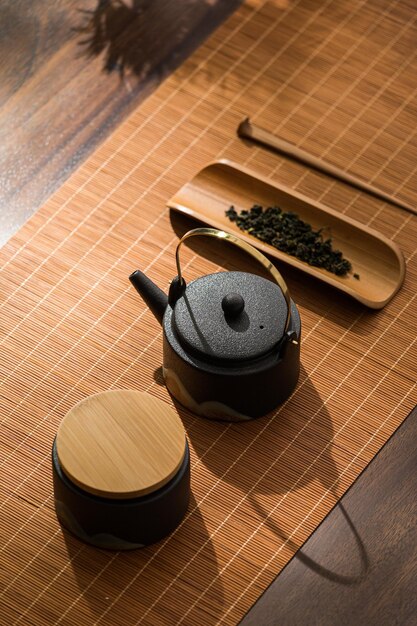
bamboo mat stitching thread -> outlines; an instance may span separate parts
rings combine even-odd
[[[162,172],[155,180],[139,197],[135,202],[135,203],[128,208],[111,228],[103,234],[99,241],[90,249],[86,253],[74,267],[68,272],[61,279],[37,304],[32,311],[30,311],[4,339],[4,340],[14,332],[26,318],[28,316],[34,312],[42,303],[58,286],[75,268],[87,254],[89,254],[97,245],[114,227],[122,218],[126,214],[130,212],[138,203],[166,174],[180,159],[198,140],[208,130],[213,126],[219,117],[224,113],[224,108],[211,122],[204,132],[194,138],[194,139],[176,158],[165,171]],[[6,382],[7,382],[19,366],[23,364],[46,340],[67,318],[81,303],[87,296],[108,274],[138,243],[143,237],[145,233],[141,233],[141,234],[136,241],[132,243],[122,256],[118,258],[108,271],[103,274],[100,278],[67,313],[43,338],[35,348],[27,354],[24,358],[0,383],[0,388]],[[42,380],[40,380],[35,388],[41,384],[50,374],[58,364],[56,364],[44,377]],[[239,92],[229,103],[229,108],[241,95]],[[162,216],[162,214],[147,228],[146,234],[156,222],[157,223]],[[274,22],[264,34],[264,36],[277,25]],[[60,359],[60,361],[70,354],[75,346],[74,346]],[[7,421],[17,408],[17,406],[12,411],[9,416],[4,419],[2,423]],[[253,78],[252,82],[254,82],[259,76],[263,70],[262,70]],[[190,115],[198,103],[197,103],[188,111]],[[33,390],[30,391],[21,402],[23,402],[31,394]],[[255,44],[247,50],[246,54],[250,53]],[[150,152],[150,155],[156,149],[156,145]],[[106,313],[113,308],[114,304],[112,304]],[[236,63],[241,62],[244,58],[241,57]],[[131,172],[135,171],[138,166],[137,164]],[[231,72],[233,65],[227,70]],[[276,21],[281,21],[283,18],[281,15],[281,19]],[[214,88],[217,83],[216,83],[211,87]],[[144,156],[142,161],[148,157]],[[103,200],[98,206],[104,202]],[[77,227],[73,232],[77,231]],[[95,326],[95,323],[90,329]],[[89,332],[86,333],[86,337],[89,333]],[[173,129],[177,127],[174,125]],[[157,145],[163,141],[161,140]],[[229,145],[232,141],[230,139]],[[209,93],[210,89],[205,96]],[[72,234],[71,232],[68,237]],[[53,255],[51,254],[48,258]],[[9,456],[6,460],[10,458]]]
[[[326,37],[319,46],[316,47],[314,53],[308,56],[299,66],[296,71],[290,74],[287,79],[283,82],[278,90],[273,93],[266,100],[260,111],[263,111],[277,99],[277,95],[283,92],[286,87],[304,70],[313,59],[318,57],[319,53],[323,50],[330,40],[334,38],[351,19],[356,16],[368,0],[363,0],[356,10],[346,16],[338,25],[336,29],[331,32],[330,36]],[[277,130],[296,113],[298,112],[309,98],[316,93],[331,75],[335,73],[349,55],[362,41],[362,37],[357,39],[357,43],[353,48],[349,48],[337,61],[331,69],[324,75],[313,89],[301,99],[299,103],[295,106],[290,115],[285,118],[275,129]],[[378,23],[385,18],[384,12],[377,21],[371,24],[368,30],[372,30],[375,23]],[[315,18],[325,9],[327,5],[325,5]],[[397,4],[400,0],[394,0],[393,5]],[[257,110],[257,115],[260,113]]]
[[[194,555],[191,559],[169,584],[164,591],[149,608],[139,621],[138,624],[142,622],[157,603],[183,573],[186,569],[204,548],[207,543],[215,536],[227,521],[245,500],[247,496],[255,489],[258,484],[294,443],[323,407],[325,403],[323,402],[319,408],[280,454],[279,456],[265,472],[260,477],[249,491],[240,501],[215,531],[210,536]],[[288,402],[287,400],[254,438],[250,445],[246,447],[239,456],[228,469],[213,485],[207,493],[190,513],[191,515],[197,507],[198,508],[227,474],[239,461],[246,452],[268,427]],[[289,490],[292,491],[302,479],[305,474],[310,470],[325,451],[333,442],[336,436],[345,428],[352,418],[361,407],[369,398],[375,390],[374,388],[363,401],[351,417],[334,435],[332,439],[317,456],[303,474]],[[113,602],[113,606],[120,598],[126,592],[139,576],[169,541],[171,537],[169,537],[160,548],[134,577],[131,582]],[[313,369],[311,373],[315,371],[336,347],[338,344],[351,329],[361,316],[360,314],[329,351]],[[379,340],[379,337],[353,369],[326,400],[326,403],[360,363]],[[304,519],[300,526],[305,522],[329,491],[328,489],[323,497]],[[230,564],[239,554],[240,549],[235,555],[222,569],[219,574],[220,575],[225,571]],[[253,537],[263,524],[264,520],[262,521],[246,542],[242,545],[241,550],[252,537]],[[281,499],[270,513],[271,515],[285,499],[288,493]],[[357,457],[356,455],[349,465],[341,475],[337,481],[353,464]],[[203,454],[197,463],[201,461],[208,452],[213,447],[213,443],[207,451]],[[391,370],[388,370],[376,388],[383,382]],[[369,439],[363,448],[366,448],[379,430]],[[111,609],[111,604],[106,611],[100,617],[96,624],[103,618],[107,611]],[[225,434],[230,426],[229,425],[218,438],[216,442]],[[293,533],[281,547],[280,551],[291,538]],[[201,596],[194,602],[193,606],[198,603],[202,596]],[[298,390],[302,387],[305,381],[299,385]],[[306,337],[311,334],[316,327],[315,326]],[[402,309],[405,310],[411,302],[410,302]],[[408,397],[414,387],[407,393]],[[390,326],[395,322],[395,318],[391,323]],[[402,357],[399,357],[393,367],[398,361]],[[218,577],[211,582],[212,585]],[[407,350],[412,347],[414,341]],[[388,326],[384,333],[390,328]],[[396,408],[404,401],[402,400]],[[321,322],[323,318],[318,321]],[[211,585],[205,590],[209,589]]]
[[[0,597],[6,592],[30,565],[44,550],[49,544],[55,536],[61,532],[60,526],[51,538],[31,560],[26,566],[9,584],[3,591]],[[225,434],[225,433],[231,426],[230,424],[226,426],[225,431],[220,434],[206,450],[204,454],[193,463],[193,469],[201,463],[204,457]],[[177,532],[186,521],[198,508],[201,504],[210,494],[219,483],[219,479],[206,495],[194,508],[187,512],[186,518],[182,521],[176,532]],[[149,349],[150,343],[136,358],[134,362],[126,368],[110,387],[110,389],[115,387],[118,381],[125,375],[127,370]],[[7,541],[1,550],[4,550],[7,546],[21,531],[38,512],[37,508],[21,528]],[[75,555],[71,558],[62,570],[54,577],[55,581],[59,576],[81,552],[85,549],[86,545],[82,545]],[[169,536],[160,547],[137,575],[140,575],[145,567],[149,565],[169,541]],[[318,325],[324,320],[321,317],[306,335],[305,339],[317,329]],[[146,312],[146,308],[128,328],[125,332],[133,327],[141,318]],[[27,481],[45,461],[45,457],[32,471],[27,477]],[[36,602],[47,590],[53,581],[51,582],[36,599],[31,603],[32,607]],[[101,575],[106,568],[112,563],[119,553],[116,553],[106,566],[97,576]],[[195,260],[196,256],[195,254],[190,261],[184,265],[184,270]],[[45,501],[40,508],[46,505],[52,498],[52,493]],[[190,429],[199,418],[196,416],[190,423]],[[146,390],[148,392],[157,383],[153,382]],[[162,331],[159,331],[153,342],[160,338]],[[324,357],[316,366],[313,371],[319,367],[326,357]],[[157,259],[154,259],[145,270],[146,271],[150,268]],[[78,384],[87,376],[88,372],[76,383]],[[23,617],[31,607],[28,607],[27,611],[21,616]],[[89,371],[95,367],[97,363],[95,363]],[[299,385],[300,387],[304,384],[305,381]],[[267,424],[260,434],[266,429]],[[66,613],[64,613],[61,618],[62,619]],[[76,389],[74,386],[71,390]],[[25,480],[20,486],[24,484]]]
[[[226,567],[227,567],[227,566],[226,565]]]
[[[77,551],[68,561],[64,567],[55,576],[36,598],[32,602],[22,614],[15,623],[16,625],[24,617],[32,607],[47,591],[77,556],[87,547],[82,543],[80,547]],[[1,598],[5,593],[19,578],[30,566],[61,531],[60,525],[50,538],[32,558],[13,580],[11,580],[0,596]],[[2,549],[3,551],[39,511],[41,509],[52,500],[52,493],[40,507],[35,510],[25,523],[5,544]],[[153,341],[138,355],[137,359],[145,353],[160,336],[162,332],[158,332]],[[39,469],[46,459],[44,458],[32,471],[27,477],[28,479]],[[72,391],[88,374],[97,364],[97,361],[83,376],[70,391]],[[138,317],[133,324],[124,331],[123,335],[135,324],[140,320],[147,310],[146,308]],[[196,254],[184,265],[184,270],[196,259]],[[115,387],[119,379],[125,375],[126,369],[109,388],[110,389]],[[144,270],[145,272],[157,261],[156,257]],[[106,567],[110,565],[120,552],[116,552]],[[173,238],[160,254],[161,254],[171,245],[175,238]],[[146,391],[148,391],[157,383],[153,383]],[[191,427],[198,418],[196,417],[191,423]],[[187,514],[187,519],[195,509]],[[59,621],[67,614],[65,612],[61,617]],[[200,458],[195,465],[197,465],[201,460]],[[56,407],[47,415],[49,416]],[[183,519],[181,526],[185,521]],[[100,359],[104,358],[104,354]],[[25,483],[21,483],[21,486]]]
[[[350,121],[343,130],[322,152],[321,157],[325,156],[353,125],[372,105],[376,100],[397,77],[415,58],[415,53],[409,56],[406,62],[399,65],[396,71],[386,83],[374,94],[357,114]],[[355,163],[393,121],[402,112],[409,102],[415,98],[416,90],[413,90],[400,106],[394,110],[391,116],[380,126],[376,132],[364,145],[357,153],[347,169],[350,170]],[[376,62],[383,53],[393,45],[408,28],[415,25],[414,20],[407,24],[407,27],[400,30],[397,36],[386,48],[383,48],[381,54],[377,55],[375,62],[370,65],[351,85],[350,89],[339,96],[330,109],[326,113],[327,117],[337,106],[353,89],[356,84],[366,75],[368,70],[375,66]],[[398,154],[409,142],[417,133],[417,127],[403,142],[399,144],[388,160],[369,178],[369,182],[373,182],[377,177],[395,158]],[[321,117],[303,137],[303,142],[310,136],[323,120]],[[297,184],[296,189],[303,181],[309,173],[307,170],[301,177]],[[403,182],[402,187],[406,184],[415,173],[414,169]],[[332,181],[327,193],[337,184],[336,181]],[[384,204],[383,202],[374,217],[377,217],[382,209]],[[273,132],[277,132],[282,124],[280,124]],[[356,192],[356,198],[360,197],[360,193]]]
[[[404,180],[401,184],[399,188],[400,188],[406,185],[415,175],[416,170],[417,168],[413,168],[411,172],[409,174]],[[399,150],[403,148],[406,144],[404,141],[404,144],[400,146],[396,150],[393,154],[392,157],[389,162],[390,163],[394,157],[398,154]],[[410,142],[410,139],[415,137],[417,133],[417,126],[409,136],[408,139]],[[381,168],[381,172],[382,170],[384,168]]]
[[[355,45],[347,50],[334,66],[322,78],[317,84],[315,89],[306,94],[294,108],[291,113],[274,128],[273,133],[277,133],[328,79],[342,64],[347,57],[362,43],[363,39],[375,26],[385,19],[390,10],[399,3],[395,0],[380,16],[365,32],[357,41]],[[385,46],[374,60],[350,85],[348,90],[339,95],[330,108],[312,126],[303,137],[302,141],[298,142],[298,146],[306,140],[322,122],[352,90],[386,52],[416,21],[412,20],[399,30],[396,37]],[[373,104],[375,100],[411,61],[415,57],[414,53],[406,62],[401,64],[393,75],[352,119],[339,135],[323,150],[321,157],[325,156],[369,107]],[[399,108],[395,110],[389,119],[365,145],[345,169],[349,171],[356,161],[375,140],[395,117],[399,115],[408,102],[416,95],[414,90]],[[289,76],[279,89],[278,93],[282,93],[284,89],[329,41],[325,39],[312,57],[308,57],[295,73]],[[407,137],[391,156],[389,162],[384,164],[370,179],[371,183],[393,159],[411,138]],[[257,114],[264,111],[277,97],[277,91],[265,102]],[[307,169],[301,176],[294,189],[298,188],[311,171]],[[329,192],[338,183],[331,181],[329,187],[322,195],[320,199]],[[346,19],[338,25],[337,32],[350,20]],[[271,173],[276,174],[284,164],[280,163]],[[404,186],[415,173],[414,169],[404,182]],[[383,203],[373,217],[376,218],[383,207]],[[254,152],[253,156],[249,157],[249,161],[256,157],[257,152]],[[417,133],[417,127],[413,132],[412,137]],[[356,191],[356,199],[361,196]],[[355,13],[354,13],[349,15],[350,19]],[[343,212],[350,206],[349,204]]]
[[[342,385],[356,369],[380,338],[378,338],[352,369],[314,413],[286,447],[244,495],[237,505],[231,510],[219,526],[210,536],[173,580],[169,584],[159,597],[138,622],[139,625],[150,611],[193,561],[203,549],[210,539],[216,535],[262,480],[271,470],[319,413],[324,406],[329,401]],[[265,520],[269,517],[298,485],[306,475],[332,444],[337,436],[343,431],[357,412],[385,379],[392,370],[388,370],[374,389],[370,392],[351,416],[339,430],[335,432],[332,438],[288,490],[268,514]],[[215,582],[238,556],[247,543],[255,536],[264,523],[264,518],[241,546],[226,565],[222,568],[206,589],[195,601],[190,610],[196,605]],[[230,466],[218,482],[222,480],[252,446],[259,437],[279,414],[286,404],[288,399],[273,416],[240,455]],[[302,523],[306,521],[319,503],[306,515]],[[415,298],[415,295],[410,302],[406,304],[401,312],[403,312]],[[283,543],[280,550],[289,542],[290,536]],[[388,330],[395,320],[383,331],[382,337]],[[331,487],[335,487],[340,480],[339,476]],[[402,358],[403,354],[400,354],[394,366]],[[416,338],[408,348],[406,352],[415,344]],[[252,586],[253,582],[247,587],[246,591]],[[326,493],[330,492],[329,488]],[[348,467],[354,462],[352,461]]]
[[[163,214],[161,214],[147,229],[147,230],[138,237],[136,241],[132,243],[122,256],[118,258],[115,262],[100,278],[64,316],[55,327],[51,328],[50,330],[33,350],[28,353],[24,358],[0,383],[0,388],[11,377],[18,367],[24,363],[43,343],[67,318],[81,303],[87,296],[108,274],[138,243],[143,237],[161,218]],[[129,212],[135,207],[145,194],[149,192],[157,183],[160,179],[164,177],[169,170],[178,162],[185,152],[189,150],[207,130],[213,126],[219,117],[224,113],[224,109],[219,112],[219,113],[211,122],[209,126],[189,144],[189,146],[180,153],[167,169],[159,175],[156,179],[139,197],[123,214],[124,215]],[[62,357],[59,362],[60,362],[70,354],[75,346],[78,345],[83,338],[88,335],[91,330],[98,323],[99,319],[76,344],[66,353]],[[59,283],[58,283],[45,295],[28,315],[30,315],[56,288]],[[7,421],[22,402],[27,399],[33,390],[33,388],[2,422],[2,423]],[[38,383],[35,387],[37,387],[46,379],[59,363],[57,363]],[[242,95],[239,92],[229,103],[228,108]],[[252,84],[259,76],[263,72],[265,68],[262,68],[251,81]],[[25,317],[5,338],[5,339],[13,333],[25,319]],[[277,25],[275,21],[264,34],[264,36]],[[63,276],[60,282],[75,269],[75,265],[71,271]],[[113,226],[102,235],[101,239],[112,230]],[[84,256],[90,253],[97,245],[96,243]],[[112,309],[115,303],[113,303],[106,312],[107,313]],[[118,300],[129,290],[126,288],[125,292],[121,294]],[[246,54],[250,53],[253,46],[248,49]],[[245,57],[241,57],[237,63],[242,61]],[[193,109],[198,104],[195,104],[193,108],[189,111],[189,115]],[[137,164],[131,172],[132,173],[137,168]],[[231,139],[228,144],[229,145],[234,141]],[[276,20],[278,22],[284,18],[281,16],[280,20]],[[149,152],[152,153],[155,148],[154,148]],[[309,22],[313,20],[313,16],[309,21]],[[5,459],[7,461],[10,457],[10,456]],[[231,71],[232,67],[227,71]],[[145,156],[142,160],[146,160]],[[121,216],[118,221],[123,217]],[[328,0],[330,3],[332,0]]]
[[[308,99],[316,93],[329,77],[336,73],[337,70],[343,63],[355,50],[359,48],[363,41],[379,24],[385,20],[389,12],[398,4],[399,0],[394,0],[385,12],[381,13],[380,17],[370,24],[369,28],[356,40],[356,44],[347,50],[331,70],[319,81],[314,89],[304,96],[294,108],[290,115],[279,125],[275,128],[274,132],[278,131],[282,126],[284,122],[288,122],[302,107]],[[372,62],[350,83],[348,89],[340,94],[326,112],[326,117],[334,111],[337,107],[353,90],[356,86],[373,69],[388,50],[392,49],[394,45],[403,35],[408,30],[415,24],[415,20],[411,20],[400,29],[395,37],[384,47],[380,51],[374,58]],[[375,101],[395,79],[404,68],[408,66],[416,54],[413,54],[400,64],[395,72],[367,102],[343,129],[342,134],[338,135],[324,150],[321,155],[322,157],[326,155],[340,138],[344,136],[361,115],[370,108]],[[303,141],[308,139],[323,119],[322,117],[312,125],[303,137]],[[366,149],[367,146],[381,134],[383,127],[377,130],[377,132],[362,150]],[[357,156],[349,165],[349,170],[356,161]],[[401,110],[396,109],[393,115],[397,115]]]
[[[382,427],[382,424],[378,429],[371,437],[368,442],[364,445],[362,449],[354,458],[351,462],[345,469],[342,473],[341,475],[343,475],[349,469],[356,459],[375,437],[376,435]],[[320,407],[318,411],[312,417],[309,421],[303,428],[304,429],[300,430],[296,437],[292,440],[281,454],[280,456],[286,452],[288,448],[290,448],[293,443],[298,437],[315,416],[321,409],[323,407]],[[310,512],[288,539],[289,541],[293,535],[298,529],[304,523],[319,504],[326,495],[327,491],[317,504]],[[372,390],[359,406],[357,408],[353,414],[352,415],[351,417],[352,419],[357,412],[363,405],[366,401],[372,394],[374,390]],[[315,371],[327,357],[330,353],[336,346],[336,343],[335,345],[321,360],[314,369],[313,371]],[[377,386],[378,387],[383,381],[389,373],[395,366],[398,361],[401,357],[400,356],[390,369],[391,370],[387,370],[387,371],[383,378]],[[325,450],[328,446],[327,446],[322,451],[316,458],[305,472],[303,475],[308,472],[317,460]],[[344,335],[341,337],[339,341],[342,340],[343,336],[347,334],[351,329],[353,326],[357,321],[357,319],[356,318],[349,328],[345,331]],[[272,514],[285,498],[284,496],[277,504],[274,508],[269,514],[268,516]],[[311,329],[306,337],[314,331],[319,323],[324,319],[320,317],[320,319],[315,326]],[[205,455],[210,450],[217,441],[219,439],[223,436],[223,432],[215,441],[206,452]],[[43,546],[42,550],[48,545],[53,538],[54,537],[60,532],[59,528],[48,543]],[[349,422],[350,420],[344,424],[344,426],[333,436],[335,437],[344,429]],[[113,384],[112,387],[116,384],[117,384],[118,380],[124,376],[126,372],[124,371],[119,377]],[[386,420],[383,422],[385,423],[393,413],[399,405],[401,401],[390,414]],[[265,427],[257,436],[258,437],[260,436],[267,427],[270,424],[268,423]],[[217,484],[213,486],[210,491],[207,495],[208,496],[209,494],[221,480],[221,479],[215,483]],[[372,348],[374,344],[368,349],[367,354],[363,355],[362,359],[366,357],[366,356]],[[34,556],[28,564],[27,567],[34,561],[37,555]],[[412,392],[416,385],[415,385],[408,391],[407,396]],[[403,311],[414,299],[414,296],[411,301],[404,308],[399,314],[399,317]],[[387,328],[384,332],[386,332],[393,323],[394,323],[396,318],[395,318]],[[221,570],[220,575],[230,564],[230,562]],[[343,380],[334,391],[333,393],[335,393],[339,387],[343,384]],[[259,529],[261,525],[254,532],[250,537],[254,536]],[[195,255],[188,263],[187,265],[188,265],[195,259]],[[78,552],[77,551],[77,555],[81,552],[84,547],[82,546]],[[415,340],[414,340],[407,350],[413,346],[415,342]],[[265,472],[265,475],[269,472],[273,465]],[[188,516],[192,514],[197,507],[194,508],[189,514]],[[15,582],[15,578],[10,584],[8,588]],[[196,465],[197,464],[201,461],[203,457],[202,457],[197,461]],[[278,551],[278,552],[285,546],[285,542]],[[160,549],[162,549],[167,542],[168,542],[169,538],[168,539]],[[172,244],[172,240],[166,247],[167,248]],[[156,383],[152,383],[152,384],[147,391],[152,388],[152,386]],[[45,503],[49,501],[51,497],[51,495],[45,502]],[[38,599],[37,597],[33,602],[32,604],[34,604]],[[297,483],[302,479],[302,475],[298,480]],[[142,352],[144,352],[151,346],[147,346],[147,348]],[[42,594],[39,595],[42,595],[48,589],[46,588]],[[240,502],[238,506],[237,504],[236,510],[240,505],[241,503]],[[133,364],[133,363],[127,368],[128,370]],[[112,559],[106,567],[114,560]],[[55,577],[59,577],[59,575],[63,572],[61,572]],[[198,602],[198,598],[194,604],[193,606]],[[260,576],[263,570],[259,573],[258,577],[259,576]],[[19,575],[25,571],[23,570],[21,571]],[[150,562],[149,562],[144,566],[146,567]],[[234,466],[239,459],[233,464]],[[410,258],[415,255],[414,254],[410,256]],[[139,355],[136,360],[139,359],[140,355]],[[143,312],[142,315],[140,315],[138,319],[143,315]],[[279,460],[280,457],[279,457],[275,462]],[[344,378],[346,379],[349,377],[347,376]],[[260,481],[263,477],[263,476],[259,479]],[[172,581],[172,583],[170,584],[172,584],[176,581]],[[401,230],[402,226],[398,229]],[[243,455],[246,450],[241,454]],[[232,610],[233,606],[229,609]],[[198,505],[198,507],[201,503],[201,501]],[[232,511],[231,515],[235,511]],[[274,554],[274,556],[271,560],[276,556]],[[303,383],[299,386],[301,387]],[[249,538],[247,541],[251,540]],[[176,577],[178,578],[180,574]],[[238,599],[236,602],[240,601]],[[190,610],[193,608],[191,606]],[[22,617],[25,615],[23,613]],[[105,616],[103,614],[101,617]],[[77,382],[81,382],[82,378],[80,381]],[[280,412],[278,411],[277,415]],[[331,442],[328,445],[329,445],[333,442]],[[256,484],[253,486],[256,487]],[[219,527],[218,531],[221,528]],[[331,397],[330,395],[328,399]],[[114,558],[116,558],[116,554]],[[52,580],[50,584],[52,584]],[[29,611],[30,607],[28,607]],[[20,621],[20,617],[18,621]],[[237,552],[236,557],[238,554]],[[188,562],[187,567],[189,564]],[[144,614],[143,619],[145,616]],[[293,486],[296,487],[296,485]],[[242,501],[244,500],[243,498]],[[100,574],[102,573],[101,571]],[[256,578],[254,581],[255,582]],[[110,606],[109,609],[111,608]]]
[[[415,383],[405,396],[382,422],[378,427],[375,432],[348,464],[341,472],[338,478],[324,493],[305,517],[291,533],[283,544],[270,558],[259,571],[249,585],[243,590],[239,596],[222,616],[222,620],[224,620],[242,598],[247,591],[253,586],[262,574],[286,545],[304,524],[319,505],[331,492],[336,487],[337,483],[350,468],[382,429],[403,401],[406,398],[413,392],[417,385],[417,383]],[[274,513],[277,507],[274,507],[268,514],[266,519]]]
[[[201,137],[211,129],[216,122],[224,113],[224,108],[215,116],[204,130],[204,132],[196,136],[192,141],[160,175],[155,180],[147,189],[143,191],[133,205],[124,211],[117,220],[83,256],[74,265],[69,272],[65,273],[57,283],[39,301],[35,306],[3,339],[0,346],[5,342],[7,338],[13,334],[20,326],[46,299],[50,294],[54,292],[63,281],[75,270],[85,257],[93,251],[97,246],[117,225],[138,203],[143,197],[151,191],[160,180],[166,176],[166,175],[190,148],[194,146]],[[179,126],[211,92],[218,84],[219,81],[211,86],[204,95],[181,118],[161,140],[157,142],[149,152],[139,161],[125,178],[135,172],[139,167]],[[18,366],[25,362],[31,355],[67,317],[70,313],[74,311],[85,298],[86,294],[78,301],[53,329],[52,328],[36,347],[0,382],[0,388],[13,374],[16,370]],[[246,54],[229,67],[225,75],[232,71],[234,67],[243,61],[251,52],[254,47],[259,44],[276,25],[276,23],[272,23],[270,27],[266,30],[263,36],[247,49]],[[107,276],[108,272],[122,260],[138,242],[141,238],[141,236],[130,247],[114,264],[95,284],[91,289],[97,286]],[[82,222],[61,242],[55,250],[48,255],[38,268],[35,268],[34,273],[61,248],[62,243],[72,236],[78,229]],[[107,199],[113,195],[114,189],[106,195],[89,215],[92,215],[103,203]],[[227,111],[241,95],[240,91],[228,104]],[[252,83],[264,72],[264,68],[258,72],[251,82]],[[24,284],[17,288],[16,293]],[[224,74],[221,79],[223,80]]]
[[[232,606],[230,609],[231,611]],[[413,256],[412,254],[411,256]],[[410,256],[410,258],[411,258],[411,257]],[[110,608],[110,607],[109,606],[109,608]],[[100,617],[100,619],[101,619],[101,618]]]

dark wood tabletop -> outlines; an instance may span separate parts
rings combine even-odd
[[[112,130],[240,4],[240,0],[194,1],[183,3],[160,0],[88,0],[82,3],[73,0],[45,1],[3,0],[0,7],[0,246],[4,243],[45,201]],[[417,604],[414,591],[416,567],[415,520],[417,410],[408,418],[245,618],[241,625],[303,624],[416,624]]]
[[[235,0],[173,2],[169,0],[61,0],[50,2],[44,0],[3,0],[0,4],[0,247],[25,222],[132,110],[168,76],[242,1]]]
[[[417,551],[416,533],[417,511],[417,407],[412,412],[350,488],[305,544],[295,555],[256,604],[241,622],[241,626],[300,626],[305,624],[327,626],[376,626],[411,625],[416,623],[417,609],[416,593]]]

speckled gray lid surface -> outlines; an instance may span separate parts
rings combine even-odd
[[[202,277],[188,284],[184,294],[175,304],[173,318],[174,329],[184,350],[206,361],[245,361],[259,358],[273,350],[283,336],[287,311],[285,299],[278,286],[272,282],[257,275],[241,272],[222,272]],[[223,310],[225,297],[231,294],[238,294],[243,298],[244,308],[239,312],[232,311],[228,313]]]

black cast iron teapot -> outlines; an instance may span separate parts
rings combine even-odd
[[[176,251],[177,276],[171,283],[168,296],[138,269],[130,275],[129,279],[163,327],[163,374],[168,389],[174,398],[195,413],[211,418],[233,421],[248,420],[265,414],[286,400],[295,388],[299,374],[301,323],[296,305],[290,298],[287,287],[281,275],[262,253],[234,235],[211,228],[197,228],[186,233],[179,242]],[[221,272],[204,276],[186,285],[181,273],[179,251],[182,244],[188,238],[201,235],[219,238],[236,245],[256,259],[268,270],[275,282],[253,274],[237,271]]]

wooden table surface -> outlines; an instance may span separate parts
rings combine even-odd
[[[132,110],[136,107],[240,4],[241,0],[190,0],[180,3],[168,0],[88,0],[81,2],[70,0],[44,1],[4,0],[0,6],[0,246],[25,222]]]
[[[279,626],[298,626],[303,624],[327,626],[342,625],[390,626],[395,625],[403,626],[416,624],[417,606],[415,590],[417,563],[416,532],[417,506],[417,453],[415,443],[417,439],[417,407],[412,412],[300,550],[296,554],[256,604],[241,622],[241,626]]]
[[[196,0],[180,3],[164,0],[88,1],[81,4],[71,0],[23,2],[19,0],[4,0],[0,8],[0,245],[6,241],[44,202],[111,131],[239,4],[239,0]],[[415,570],[413,531],[416,458],[413,444],[416,433],[416,414],[415,410],[342,500],[343,507],[336,507],[244,620],[243,624],[302,624],[307,623],[346,624],[411,624],[417,608],[410,586]],[[344,554],[353,555],[351,564],[343,560]]]

